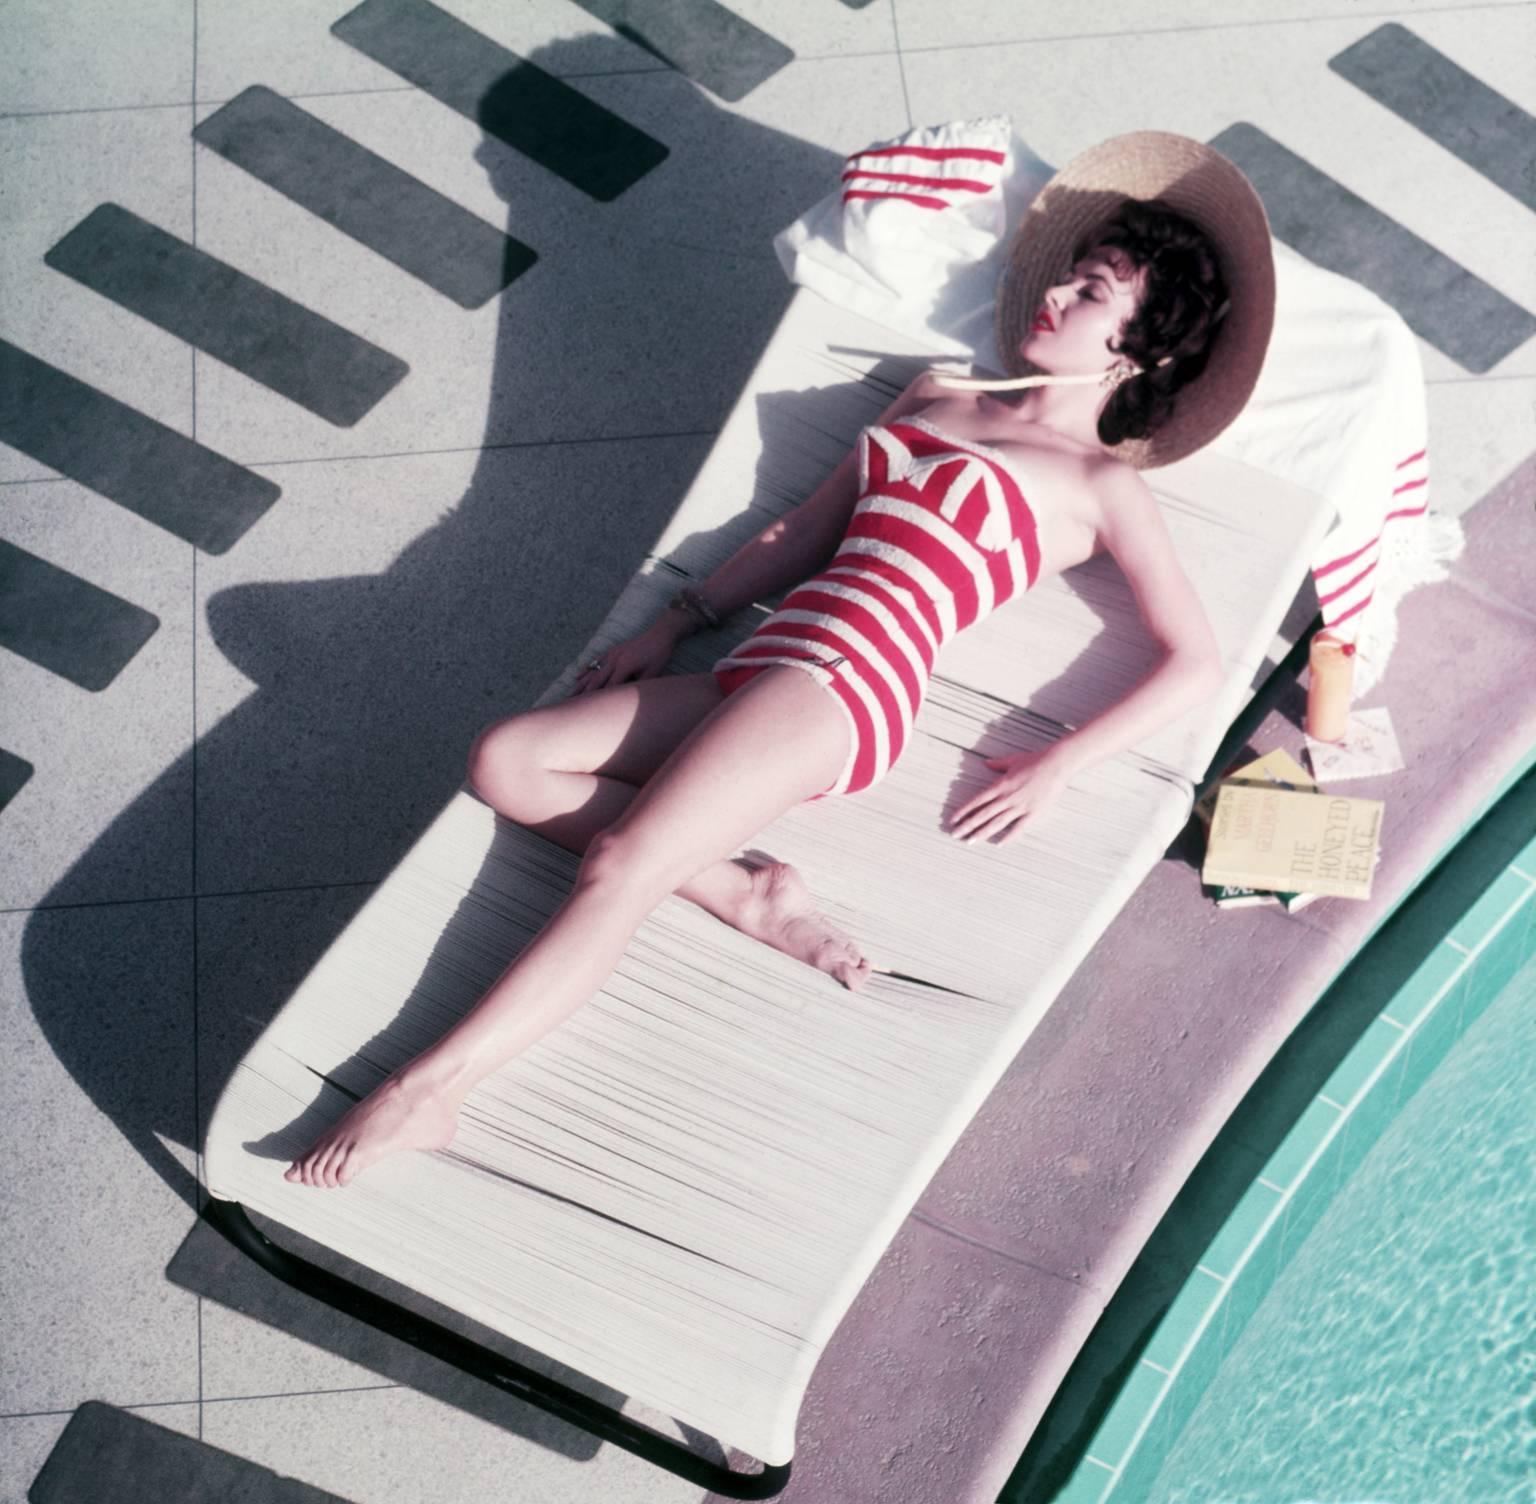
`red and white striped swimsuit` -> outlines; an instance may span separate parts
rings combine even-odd
[[[942,644],[1034,584],[1040,565],[1036,519],[1007,460],[995,447],[950,436],[920,417],[862,429],[858,438],[859,496],[848,528],[831,565],[794,590],[736,649],[711,667],[726,695],[772,664],[800,667],[832,693],[851,723],[850,756],[836,780],[819,795],[862,792],[894,766],[915,720]]]

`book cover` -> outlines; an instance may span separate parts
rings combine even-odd
[[[1368,899],[1380,840],[1384,801],[1259,786],[1235,781],[1223,784],[1215,808],[1201,877],[1204,882],[1232,884],[1266,890]]]
[[[1314,780],[1284,748],[1277,748],[1250,763],[1232,766],[1195,804],[1194,811],[1208,829],[1221,787],[1229,781],[1268,783],[1289,787],[1315,790],[1317,786]]]
[[[1316,789],[1316,784],[1296,760],[1282,748],[1277,748],[1247,764],[1234,763],[1220,781],[1213,785],[1195,805],[1195,811],[1208,833],[1215,805],[1224,782],[1231,781],[1274,784],[1280,787]],[[1313,902],[1318,895],[1313,893],[1267,892],[1239,885],[1202,883],[1202,892],[1222,909],[1270,905],[1283,906],[1287,912],[1295,912]]]
[[[1220,908],[1241,908],[1259,906],[1280,906],[1282,901],[1281,894],[1236,885],[1224,884],[1219,885],[1202,883],[1202,893]]]

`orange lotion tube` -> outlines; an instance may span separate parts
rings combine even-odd
[[[1326,631],[1320,631],[1312,638],[1309,649],[1309,683],[1305,730],[1316,741],[1339,742],[1347,730],[1352,691],[1354,645]]]

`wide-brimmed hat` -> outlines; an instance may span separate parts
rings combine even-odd
[[[1274,321],[1275,279],[1271,234],[1262,201],[1244,174],[1219,151],[1189,138],[1163,131],[1140,131],[1116,136],[1076,156],[1049,180],[1032,200],[1008,251],[996,305],[996,342],[1010,381],[985,383],[963,378],[966,387],[987,389],[1101,379],[1037,375],[1018,350],[1045,298],[1084,237],[1108,220],[1126,199],[1155,200],[1190,219],[1211,241],[1227,287],[1228,305],[1215,332],[1204,371],[1174,394],[1174,412],[1151,436],[1118,442],[1111,451],[1141,470],[1170,464],[1202,447],[1222,432],[1242,411],[1259,377]]]

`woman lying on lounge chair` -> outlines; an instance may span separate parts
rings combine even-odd
[[[1269,228],[1254,190],[1225,157],[1186,138],[1145,131],[1112,140],[1076,159],[1040,192],[1016,234],[998,305],[998,350],[1017,379],[990,382],[923,374],[898,397],[810,498],[744,546],[696,590],[682,590],[652,627],[588,664],[571,698],[491,723],[474,741],[467,769],[472,788],[495,810],[583,857],[572,892],[473,1009],[318,1138],[285,1172],[290,1182],[338,1187],[394,1150],[446,1147],[469,1090],[566,1018],[604,984],[647,914],[674,891],[738,929],[858,989],[871,973],[859,946],[817,911],[798,872],[781,862],[749,869],[728,857],[798,802],[869,789],[900,756],[943,642],[1022,591],[1107,549],[1122,568],[1166,657],[1127,697],[1044,751],[986,760],[995,777],[956,809],[946,828],[957,837],[1007,839],[1047,809],[1076,771],[1148,736],[1210,695],[1220,679],[1219,648],[1139,469],[1175,461],[1216,436],[1241,410],[1257,379],[1274,313]],[[780,608],[707,674],[662,675],[679,639],[799,580]],[[1024,388],[1016,403],[991,393]]]

